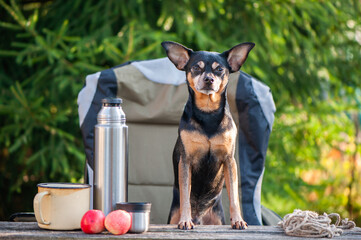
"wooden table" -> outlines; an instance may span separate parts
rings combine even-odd
[[[100,234],[84,234],[81,230],[75,231],[53,231],[40,229],[35,222],[28,223],[24,222],[0,222],[0,239],[57,239],[61,240],[68,239],[246,239],[250,240],[265,239],[272,239],[276,240],[281,239],[290,239],[294,240],[303,238],[286,236],[281,228],[270,226],[250,226],[249,229],[241,231],[231,229],[229,225],[217,226],[196,226],[195,229],[186,231],[176,229],[176,225],[151,225],[148,232],[141,234],[127,234],[119,236],[113,235],[106,231]],[[334,238],[337,239],[361,239],[361,228],[356,228],[351,230],[345,230],[342,236]]]

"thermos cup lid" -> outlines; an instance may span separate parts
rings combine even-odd
[[[102,104],[120,104],[122,103],[122,99],[120,98],[106,98],[101,100]]]
[[[102,99],[102,107],[98,113],[97,118],[97,122],[102,125],[107,124],[123,124],[124,126],[126,118],[121,106],[122,100],[121,98],[113,98],[111,97],[109,98]]]
[[[119,202],[121,203],[117,203],[116,206],[117,209],[124,210],[128,212],[150,212],[151,208],[151,203],[149,202]]]

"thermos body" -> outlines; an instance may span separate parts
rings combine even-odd
[[[102,108],[98,114],[98,123],[94,129],[94,202],[94,209],[98,209],[104,212],[105,215],[116,209],[116,203],[121,202],[127,202],[128,184],[128,128],[125,123],[125,115],[120,106],[121,99],[104,99]]]

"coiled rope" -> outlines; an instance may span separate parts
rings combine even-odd
[[[293,236],[306,237],[320,238],[325,237],[331,238],[335,236],[339,236],[343,233],[343,229],[350,229],[355,227],[357,225],[352,221],[350,221],[346,218],[341,221],[340,215],[336,213],[327,214],[319,215],[318,213],[310,211],[304,211],[297,209],[292,213],[288,214],[284,217],[282,221],[278,223],[278,226],[282,227],[287,235]],[[331,224],[332,218],[336,218],[336,224]]]

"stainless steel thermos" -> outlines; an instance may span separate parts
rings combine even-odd
[[[128,182],[128,128],[125,123],[126,121],[125,115],[121,106],[122,100],[119,98],[107,98],[102,100],[102,107],[97,116],[97,124],[94,129],[94,171],[93,208],[103,211],[105,215],[114,210],[116,210],[116,203],[121,202],[127,202]]]

